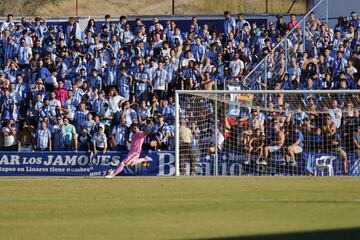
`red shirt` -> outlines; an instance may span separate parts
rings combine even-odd
[[[300,23],[296,20],[293,22],[289,22],[288,25],[288,29],[290,30],[298,25]]]

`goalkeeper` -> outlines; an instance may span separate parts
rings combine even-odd
[[[130,150],[127,156],[120,164],[115,171],[113,170],[109,170],[107,176],[106,174],[105,178],[112,178],[116,176],[118,174],[122,172],[125,166],[133,166],[140,163],[153,160],[149,157],[147,156],[144,158],[139,158],[141,153],[142,145],[146,137],[150,132],[154,125],[152,121],[147,128],[145,132],[140,131],[139,125],[134,123],[131,125],[131,129],[133,133],[133,134],[130,147]]]

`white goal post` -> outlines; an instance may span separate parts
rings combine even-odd
[[[360,90],[311,90],[303,91],[297,90],[285,91],[265,90],[261,91],[249,90],[241,90],[237,91],[221,90],[206,91],[200,90],[177,90],[175,96],[176,110],[176,143],[175,147],[176,169],[176,175],[303,175],[307,174],[318,175],[343,175],[352,174],[355,162],[360,159],[360,150],[356,144],[357,136],[360,144]]]

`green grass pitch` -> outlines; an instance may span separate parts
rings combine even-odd
[[[250,239],[254,240],[273,239],[360,239],[360,178],[352,177],[325,177],[321,178],[311,177],[180,177],[176,178],[156,177],[118,177],[114,179],[92,178],[25,177],[21,178],[0,178],[0,239],[37,239],[78,239],[82,240],[97,239]]]

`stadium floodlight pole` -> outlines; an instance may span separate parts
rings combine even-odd
[[[180,115],[179,100],[179,95],[178,91],[175,91],[175,171],[175,175],[178,176],[180,175],[180,171],[179,160],[180,160],[179,153],[180,153],[179,146],[180,146],[179,139],[180,141],[179,132],[179,119]]]

